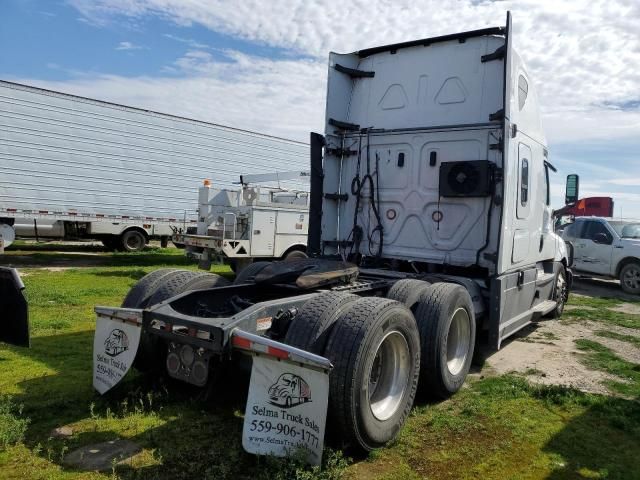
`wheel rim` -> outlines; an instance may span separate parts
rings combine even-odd
[[[640,288],[640,269],[635,267],[631,267],[626,270],[623,277],[623,281],[626,286],[634,290]]]
[[[459,308],[453,313],[446,340],[447,368],[452,375],[457,375],[463,370],[469,350],[470,334],[470,319],[467,311],[463,308]]]
[[[134,234],[127,236],[126,243],[129,249],[136,250],[140,248],[142,243],[141,239],[138,235]]]
[[[410,356],[409,347],[404,335],[397,331],[393,331],[386,334],[377,347],[376,354],[368,376],[368,395],[370,407],[374,417],[381,421],[389,419],[398,411],[408,385],[410,368]]]

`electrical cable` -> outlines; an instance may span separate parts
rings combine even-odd
[[[383,228],[379,210],[380,199],[379,186],[379,155],[376,151],[376,169],[374,173],[376,177],[375,183],[371,169],[370,142],[370,131],[367,129],[366,162],[366,174],[361,178],[360,176],[362,164],[362,134],[360,137],[358,152],[357,169],[356,174],[351,183],[351,193],[356,197],[353,226],[348,238],[353,237],[353,243],[349,255],[353,254],[353,246],[355,246],[356,253],[360,254],[360,244],[363,232],[362,228],[358,223],[358,214],[360,207],[360,203],[363,199],[362,192],[366,185],[368,185],[368,198],[370,206],[369,215],[373,212],[376,221],[376,225],[372,230],[370,220],[367,228],[368,248],[369,254],[379,259],[382,255],[383,237]],[[373,253],[372,246],[376,232],[379,237],[377,252]]]
[[[354,246],[355,246],[356,254],[360,254],[360,244],[362,236],[362,230],[357,221],[358,212],[360,204],[360,193],[362,185],[360,176],[362,149],[362,135],[359,138],[357,166],[356,174],[351,183],[351,193],[356,197],[356,202],[354,212],[353,227],[347,239],[347,242],[353,236],[353,242],[350,249],[349,255],[352,255]]]
[[[376,171],[375,169],[376,180],[375,197],[377,201],[373,202],[374,196],[372,191],[371,197],[373,210],[376,217],[377,222],[377,226],[371,231],[369,238],[369,250],[371,245],[373,237],[376,231],[380,232],[379,233],[379,240],[378,251],[376,252],[376,256],[379,260],[382,256],[383,238],[383,231],[384,231],[379,212],[380,204],[379,172],[379,168],[380,160],[379,155],[376,151]],[[371,180],[372,185],[374,180]]]

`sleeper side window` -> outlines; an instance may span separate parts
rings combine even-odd
[[[518,100],[519,110],[522,110],[525,104],[528,94],[528,83],[526,79],[523,75],[520,75],[518,79]]]

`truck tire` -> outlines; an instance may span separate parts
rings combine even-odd
[[[147,303],[147,307],[153,306],[166,300],[187,290],[187,286],[189,283],[209,274],[205,272],[201,272],[182,270],[177,270],[165,276],[158,282],[156,284],[155,289],[151,295]]]
[[[416,306],[421,295],[428,289],[431,284],[425,281],[414,279],[401,279],[394,283],[388,292],[386,298],[398,301],[406,306],[413,311]]]
[[[476,324],[472,300],[467,290],[460,285],[442,282],[434,284],[421,296],[415,313],[421,340],[421,359],[420,392],[429,396],[442,399],[447,398],[459,390],[465,381],[471,364],[475,342]]]
[[[206,275],[206,273],[195,272],[184,270],[160,269],[167,271],[164,275],[158,277],[156,281],[152,282],[147,298],[136,308],[145,308],[157,304],[182,292],[190,281],[200,276]],[[163,341],[159,337],[149,334],[143,330],[140,340],[137,353],[132,366],[141,372],[150,372],[163,373],[165,369],[166,346]],[[140,282],[156,272],[153,272],[141,280]]]
[[[179,270],[168,268],[164,268],[153,271],[146,275],[135,284],[128,293],[123,302],[121,307],[128,308],[146,308],[146,307],[151,296],[163,278]],[[137,353],[133,363],[133,367],[142,372],[155,370],[159,370],[164,364],[159,353],[158,338],[152,337],[143,330],[141,336]]]
[[[154,291],[156,286],[156,283],[166,275],[177,270],[176,269],[168,268],[164,268],[162,269],[154,270],[140,279],[129,291],[122,303],[122,307],[127,308],[146,308],[146,303]]]
[[[335,322],[353,302],[361,298],[356,295],[340,292],[325,292],[309,300],[302,306],[289,327],[285,336],[284,343],[319,355],[323,354],[332,327]]]
[[[633,262],[625,265],[620,271],[620,281],[622,289],[626,292],[632,294],[640,294],[640,262]]]
[[[365,297],[353,302],[336,322],[329,338],[324,354],[335,365],[330,377],[329,410],[331,414],[331,425],[335,426],[340,437],[347,445],[358,450],[369,451],[384,445],[396,437],[412,407],[418,384],[420,361],[420,340],[414,317],[408,308],[396,301],[374,297]]]
[[[308,256],[304,251],[300,250],[292,250],[290,251],[284,255],[283,260],[286,261],[290,261],[303,260],[308,258]]]
[[[266,267],[272,263],[270,262],[261,261],[252,263],[237,273],[233,283],[236,284],[247,283],[251,283],[259,272]]]
[[[563,313],[568,297],[569,292],[564,267],[559,271],[557,276],[553,294],[553,298],[556,302],[556,307],[546,316],[549,318],[557,319],[561,317]]]
[[[145,247],[147,243],[146,236],[141,232],[137,230],[126,230],[120,237],[120,245],[123,251],[130,252],[135,252],[142,251]]]
[[[182,291],[184,292],[194,290],[210,289],[211,288],[226,286],[230,284],[229,280],[219,275],[211,273],[205,273],[204,275],[196,277],[189,281],[185,285]]]

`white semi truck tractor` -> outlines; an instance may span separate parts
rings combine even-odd
[[[194,385],[206,386],[218,369],[234,368],[235,350],[253,357],[243,434],[244,449],[257,454],[287,455],[302,448],[312,463],[319,463],[326,425],[345,446],[366,451],[381,447],[396,437],[408,416],[418,391],[440,399],[454,394],[464,385],[477,343],[498,349],[505,339],[533,321],[561,316],[571,283],[570,261],[565,243],[553,232],[549,180],[552,171],[533,82],[513,48],[510,16],[505,25],[329,56],[325,134],[311,134],[311,178],[308,259],[286,262],[256,262],[239,272],[233,284],[216,275],[164,269],[152,272],[132,288],[121,307],[98,307],[94,354],[94,386],[102,394],[115,385],[131,365]],[[124,337],[128,338],[124,354],[113,348]]]

